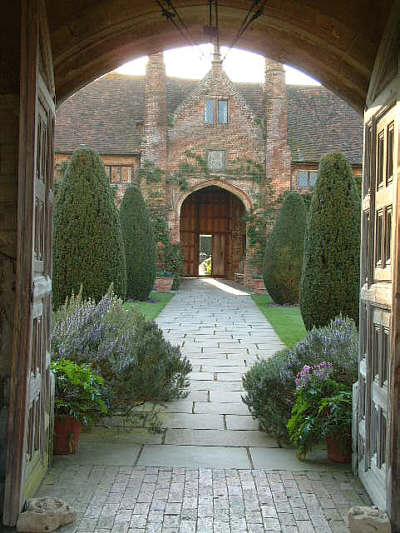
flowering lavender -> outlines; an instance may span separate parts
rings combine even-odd
[[[301,371],[297,375],[295,381],[297,390],[305,388],[313,379],[321,382],[325,381],[329,378],[333,371],[333,364],[330,362],[326,362],[324,361],[314,366],[304,365]]]
[[[52,355],[54,359],[68,359],[80,363],[90,363],[91,367],[103,377],[108,390],[108,399],[113,412],[127,411],[136,404],[146,401],[165,401],[183,396],[188,385],[186,375],[192,370],[188,360],[182,356],[179,348],[173,346],[164,339],[162,332],[153,321],[147,322],[142,315],[131,310],[125,310],[122,301],[112,293],[112,286],[98,303],[90,299],[83,301],[81,292],[67,301],[54,316],[51,334]]]

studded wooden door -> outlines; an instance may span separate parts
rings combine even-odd
[[[365,152],[362,209],[361,297],[360,306],[360,346],[358,411],[357,430],[358,434],[357,451],[358,473],[374,502],[382,508],[386,510],[390,465],[389,443],[390,413],[389,391],[391,386],[392,304],[392,290],[394,255],[394,230],[395,226],[397,177],[395,161],[396,147],[395,124],[396,118],[395,107],[388,106],[368,118],[365,128]]]
[[[16,304],[10,403],[9,435],[3,520],[6,525],[14,525],[25,500],[35,492],[47,469],[50,453],[49,441],[51,434],[51,385],[49,336],[51,285],[51,239],[53,192],[53,143],[55,110],[52,62],[45,7],[43,0],[23,0],[22,4],[21,53],[20,128],[18,182],[18,242]]]

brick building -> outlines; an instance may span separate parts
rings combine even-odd
[[[258,208],[266,194],[278,194],[288,189],[311,190],[315,182],[320,157],[330,151],[342,151],[349,160],[356,174],[361,174],[362,142],[362,118],[344,102],[323,87],[286,86],[283,65],[266,58],[264,84],[232,82],[225,73],[218,53],[214,53],[211,69],[201,81],[167,77],[162,53],[150,56],[145,76],[128,76],[112,73],[97,80],[75,94],[60,107],[57,114],[56,137],[56,165],[57,169],[79,145],[90,145],[100,153],[111,182],[117,186],[117,197],[121,198],[129,183],[139,183],[148,202],[157,201],[165,207],[173,240],[182,242],[186,275],[198,275],[200,235],[212,235],[213,275],[232,278],[236,272],[244,272],[246,278],[251,274],[243,214]],[[152,179],[159,168],[164,171],[160,180]]]

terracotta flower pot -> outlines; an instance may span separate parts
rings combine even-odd
[[[82,426],[82,424],[71,417],[65,417],[64,419],[55,421],[54,432],[54,455],[73,454],[76,452],[79,438]]]
[[[264,281],[263,279],[254,279],[250,280],[251,284],[250,286],[255,293],[261,294],[265,294],[266,291]]]
[[[170,291],[172,287],[174,278],[172,277],[156,277],[155,284],[155,285],[156,292],[163,293],[171,292]]]
[[[338,463],[350,463],[352,458],[352,452],[351,439],[347,438],[343,441],[343,436],[339,434],[326,437],[326,441],[328,454],[328,458],[332,461]]]

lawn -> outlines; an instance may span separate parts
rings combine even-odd
[[[162,310],[172,298],[174,295],[174,293],[162,293],[152,292],[150,295],[150,300],[156,300],[155,302],[147,301],[142,301],[126,302],[123,306],[127,309],[136,309],[144,315],[147,320],[153,320],[159,315]]]
[[[279,306],[272,303],[272,300],[269,295],[255,294],[257,295],[252,295],[253,300],[268,320],[283,343],[290,348],[294,346],[298,342],[304,339],[306,335],[306,330],[301,315],[299,307],[291,306]]]

